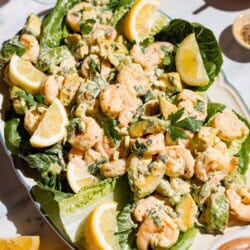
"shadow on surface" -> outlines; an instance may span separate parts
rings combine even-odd
[[[223,30],[219,38],[219,43],[223,53],[226,56],[230,59],[235,61],[245,63],[250,62],[250,50],[248,50],[239,45],[233,36],[232,31],[232,25],[229,26]]]
[[[0,9],[2,7],[10,1],[8,0],[0,0]]]
[[[201,6],[193,12],[193,14],[197,14],[204,10],[208,7],[212,7],[220,10],[229,11],[237,11],[244,10],[250,8],[250,1],[248,0],[209,0],[204,0],[204,5]]]

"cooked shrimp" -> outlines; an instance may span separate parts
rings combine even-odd
[[[133,215],[136,220],[136,221],[141,222],[147,217],[150,210],[154,208],[156,211],[160,211],[164,209],[164,200],[155,195],[152,195],[148,197],[140,200],[139,200],[133,212]]]
[[[145,68],[154,68],[162,65],[165,54],[164,50],[168,50],[170,54],[172,52],[174,47],[171,43],[165,42],[156,42],[154,43],[149,45],[147,48],[143,49],[138,45],[134,45],[132,49],[131,50],[131,55],[135,63],[139,63],[140,64]]]
[[[112,157],[113,155],[120,145],[120,143],[119,143],[116,145],[112,145],[112,141],[111,141],[110,137],[106,136],[103,136],[102,140],[98,142],[97,143],[95,146],[96,150],[104,157]]]
[[[77,134],[74,135],[68,139],[69,143],[74,147],[77,149],[84,151],[88,150],[90,148],[96,144],[102,138],[103,134],[102,130],[94,119],[90,117],[85,117],[83,118],[82,119],[82,125],[85,129]]]
[[[76,148],[72,147],[69,152],[68,155],[69,162],[70,161],[74,159],[77,158],[83,159],[84,153],[85,152]]]
[[[242,138],[247,135],[249,131],[247,127],[244,122],[241,121],[235,114],[231,112],[226,111],[222,113],[218,113],[215,117],[212,122],[212,126],[217,129],[218,129],[218,133],[217,134],[220,138],[221,140],[226,141],[231,141],[240,138]]]
[[[24,128],[30,133],[28,134],[33,134],[42,119],[47,111],[47,110],[48,109],[43,106],[33,106],[32,108],[28,110],[25,114],[24,121]]]
[[[92,19],[96,19],[97,15],[97,14],[93,7],[90,3],[82,2],[80,3],[75,5],[68,13],[66,19],[67,24],[69,25],[71,29],[77,32],[80,32],[80,21],[83,20]]]
[[[24,34],[20,36],[20,42],[25,45],[26,48],[24,53],[22,56],[23,59],[29,61],[33,62],[31,63],[36,63],[39,55],[40,47],[37,39],[32,35],[26,34]]]
[[[215,146],[216,147],[211,147],[207,148],[207,150],[203,152],[198,154],[196,158],[195,165],[195,173],[197,178],[204,182],[208,180],[210,175],[214,173],[215,172],[220,172],[224,174],[224,176],[235,171],[237,169],[238,163],[238,159],[235,157],[231,157],[228,151],[224,148],[227,146],[221,146],[225,143],[220,143]]]
[[[133,63],[126,66],[124,66],[117,76],[117,80],[120,84],[124,85],[129,88],[133,91],[139,96],[144,95],[149,89],[151,85],[150,79],[145,73],[143,69],[140,64],[137,64]]]
[[[96,25],[95,27],[90,34],[86,35],[87,40],[88,44],[92,45],[96,43],[97,40],[101,38],[104,39],[108,40],[113,41],[115,40],[117,36],[117,32],[115,28],[109,25],[106,25],[102,24],[100,25]]]
[[[59,94],[59,92],[62,87],[63,81],[64,81],[64,77],[57,75],[50,75],[42,85],[41,87],[43,92],[45,96],[45,103],[48,104],[52,103]]]
[[[104,163],[101,167],[101,175],[107,178],[111,178],[124,175],[126,172],[126,161],[122,159],[118,159],[110,162]]]
[[[110,85],[106,87],[100,95],[100,106],[102,110],[106,115],[110,117],[115,118],[117,117],[120,123],[119,126],[122,127],[126,127],[135,113],[137,108],[138,101],[135,94],[132,92],[126,87],[120,84],[115,84],[117,85]]]
[[[237,193],[233,187],[231,187],[227,190],[226,191],[226,195],[227,197],[229,202],[230,208],[239,220],[250,222],[250,202],[243,202],[241,195]]]
[[[87,150],[84,155],[84,159],[88,165],[92,164],[98,161],[99,160],[103,159],[103,157],[100,153],[95,150],[91,148]]]
[[[157,133],[159,134],[154,134],[150,135],[145,138],[139,138],[138,137],[137,142],[144,144],[147,148],[147,149],[144,153],[145,156],[149,156],[161,153],[164,150],[165,146],[164,137],[163,133]],[[135,142],[135,140],[132,140],[131,142],[132,146]]]
[[[139,250],[148,250],[150,245],[153,249],[167,249],[173,245],[178,240],[179,234],[179,230],[176,223],[175,222],[170,216],[165,213],[160,213],[159,215],[157,214],[147,217],[140,226],[137,235],[136,243]]]
[[[81,67],[81,71],[82,75],[86,78],[92,78],[99,72],[95,71],[98,69],[94,69],[93,62],[98,68],[99,71],[100,69],[100,75],[105,79],[107,79],[112,70],[112,67],[110,63],[106,60],[103,61],[102,64],[100,59],[97,55],[93,54],[91,55],[90,55],[85,58]]]
[[[67,58],[60,63],[60,68],[62,71],[65,70],[67,71],[68,70],[75,67],[76,65],[76,61],[74,57],[72,56],[71,56]]]
[[[193,176],[194,172],[194,168],[195,162],[193,157],[190,151],[185,148],[184,146],[180,145],[175,145],[173,146],[167,146],[161,153],[162,155],[166,155],[167,157],[165,161],[166,171],[166,175],[172,177],[181,177],[190,178]]]
[[[205,98],[198,94],[190,90],[186,89],[183,90],[179,95],[178,93],[177,102],[178,100],[178,105],[177,105],[179,109],[184,108],[184,113],[182,117],[182,118],[189,117],[195,117],[200,120],[205,120],[207,116],[207,102]]]
[[[82,37],[80,34],[76,34],[76,33],[74,34],[69,34],[65,39],[65,43],[67,44],[76,60],[80,60],[84,58],[85,56],[89,54],[89,47],[87,43],[86,39],[82,39]]]

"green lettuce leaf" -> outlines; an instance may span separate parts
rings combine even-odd
[[[207,114],[206,123],[210,121],[208,120],[211,120],[212,116],[213,117],[218,113],[223,111],[226,107],[226,105],[219,103],[209,102],[207,106]]]
[[[169,249],[171,250],[186,250],[190,249],[194,240],[196,236],[199,231],[197,228],[194,227],[189,229],[185,232],[180,234],[180,235],[176,244]]]
[[[60,46],[61,42],[64,37],[65,31],[64,22],[65,24],[65,16],[68,10],[78,3],[82,1],[80,0],[58,0],[57,3],[53,9],[49,14],[49,15],[45,17],[42,23],[42,27],[41,42],[42,47],[53,48]]]
[[[206,28],[200,24],[194,23],[190,23],[182,19],[172,19],[168,26],[164,27],[160,33],[156,35],[156,40],[161,41],[168,41],[176,45],[183,41],[186,36],[192,33],[195,33],[196,39],[200,50],[204,65],[208,75],[209,79],[209,84],[205,86],[193,88],[199,91],[203,91],[207,90],[212,83],[213,83],[214,79],[219,73],[223,62],[220,48],[214,35],[212,31]]]
[[[19,42],[19,35],[16,35],[10,40],[4,43],[0,51],[0,72],[4,69],[5,65],[9,62],[12,56],[12,55],[17,54],[15,55],[22,56],[24,53],[26,48],[23,44]]]
[[[21,136],[18,131],[18,128],[20,124],[20,119],[18,118],[13,118],[5,123],[4,131],[5,141],[8,148],[13,154],[16,154],[20,146],[21,140],[22,140]]]
[[[118,229],[116,235],[118,239],[121,249],[125,250],[126,249],[130,249],[129,243],[130,237],[129,237],[134,231],[137,227],[137,224],[135,224],[132,218],[132,211],[133,211],[135,207],[134,204],[127,204],[119,213],[117,217],[117,227]]]
[[[109,8],[114,12],[112,18],[109,25],[116,26],[118,23],[122,18],[130,9],[132,6],[136,1],[137,0],[111,0],[109,4],[108,5]]]
[[[84,249],[84,224],[87,217],[93,209],[105,200],[114,198],[114,194],[113,192],[115,188],[117,183],[116,179],[108,179],[92,185],[83,187],[77,194],[71,195],[73,194],[62,193],[55,190],[39,185],[32,188],[32,193],[36,200],[40,203],[42,208],[49,218],[64,235],[81,249]]]

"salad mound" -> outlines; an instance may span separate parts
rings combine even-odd
[[[205,91],[209,88],[220,71],[222,63],[221,51],[212,31],[199,24],[180,19],[173,19],[168,23],[165,17],[156,12],[158,1],[144,0],[97,0],[93,1],[67,0],[58,0],[53,10],[43,20],[31,13],[19,34],[4,44],[0,52],[0,66],[3,76],[9,87],[11,109],[6,114],[4,133],[6,145],[15,157],[21,159],[26,168],[30,168],[35,174],[36,185],[32,188],[32,194],[58,230],[78,249],[136,249],[140,250],[159,249],[189,249],[197,233],[219,234],[224,232],[229,224],[235,223],[236,219],[250,223],[250,191],[246,179],[249,162],[250,147],[249,122],[223,104],[209,102]],[[144,13],[151,15],[154,22],[145,24],[145,33],[141,30],[146,19],[137,19]]]

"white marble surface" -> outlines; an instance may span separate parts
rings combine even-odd
[[[213,30],[221,46],[224,60],[223,69],[229,81],[238,91],[249,108],[250,104],[250,52],[240,47],[235,41],[231,32],[231,25],[236,16],[243,11],[250,8],[250,0],[208,0],[204,1],[198,0],[177,0],[173,1],[169,0],[162,0],[162,10],[174,18],[183,18],[194,22],[198,22],[202,23]],[[11,164],[10,160],[0,144],[0,237],[21,234],[39,234],[41,237],[41,250],[63,250],[68,248],[50,227],[46,223],[39,213],[34,205],[31,201],[25,188],[18,179]],[[28,14],[32,12],[39,13],[50,8],[50,5],[45,5],[29,0],[0,0],[0,44],[7,39],[12,37],[23,25]]]

